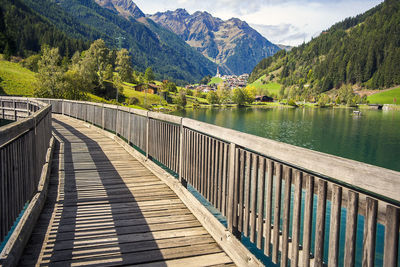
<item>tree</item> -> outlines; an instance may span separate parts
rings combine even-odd
[[[39,85],[36,89],[34,93],[38,97],[59,98],[63,98],[63,90],[64,86],[62,69],[59,64],[61,59],[58,48],[51,48],[47,46],[43,46],[41,53],[42,54],[41,58],[38,62],[38,77]]]
[[[207,85],[211,80],[212,79],[211,75],[208,75],[204,77],[200,80],[199,84]]]
[[[207,95],[207,100],[211,105],[220,104],[220,99],[218,95],[215,91],[209,91]]]
[[[162,86],[163,90],[163,91],[170,92],[177,92],[177,88],[175,83],[173,82],[168,81],[164,82]]]
[[[174,99],[174,103],[176,104],[178,109],[180,109],[184,108],[187,104],[186,94],[185,90],[180,90],[178,96],[177,95]]]
[[[131,58],[127,49],[121,49],[121,50],[117,52],[117,56],[116,63],[117,66],[116,69],[118,72],[122,81],[127,82],[131,82],[133,77],[133,70],[131,66]]]
[[[111,63],[110,60],[110,51],[105,44],[105,43],[102,39],[98,39],[92,43],[90,47],[85,53],[86,62],[90,64],[92,68],[94,66],[97,74],[97,82],[96,82],[101,89],[104,89],[104,81],[106,80],[107,72],[107,66]]]
[[[318,104],[320,107],[324,107],[331,101],[329,96],[325,94],[321,94],[319,100],[318,99]]]
[[[254,95],[252,95],[250,91],[245,88],[236,88],[233,90],[233,94],[232,98],[233,102],[237,104],[239,106],[243,106],[247,104],[251,104],[254,100]]]
[[[85,100],[86,98],[86,91],[84,78],[81,74],[76,71],[78,70],[76,70],[71,69],[66,72],[65,72],[63,76],[64,82],[64,95],[66,99],[77,100]]]
[[[24,67],[29,69],[34,72],[38,72],[38,63],[41,58],[41,56],[40,54],[37,54],[30,56],[22,61],[21,63]]]
[[[155,78],[153,71],[151,67],[148,67],[145,72],[144,77],[144,79],[146,83],[151,83]]]
[[[231,99],[231,92],[224,84],[220,84],[218,87],[217,92],[219,100],[219,102],[223,104],[227,104]]]

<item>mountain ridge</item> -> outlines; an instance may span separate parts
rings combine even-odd
[[[273,44],[251,27],[244,21],[237,18],[232,18],[225,21],[219,18],[213,17],[210,13],[198,11],[190,15],[185,9],[177,9],[174,11],[158,12],[148,16],[152,20],[177,34],[190,45],[207,57],[219,64],[223,72],[237,74],[250,73],[254,67],[262,58],[270,56],[281,49]]]
[[[171,80],[181,84],[196,82],[206,75],[214,74],[217,68],[216,64],[212,62],[187,44],[173,33],[167,30],[150,20],[145,18],[145,23],[139,22],[131,16],[122,16],[117,9],[105,8],[101,6],[93,0],[21,0],[27,5],[50,22],[70,35],[90,41],[94,41],[95,39],[102,38],[110,48],[127,48],[132,56],[133,65],[135,69],[142,72],[148,67],[152,67],[157,79],[160,80]],[[130,3],[125,0],[118,1],[112,0],[103,3],[119,4]],[[65,22],[67,19],[70,21],[67,26]],[[134,4],[127,7],[132,7],[134,11]]]
[[[135,3],[131,0],[95,0],[96,3],[105,8],[107,8],[116,12],[128,19],[131,18],[136,19],[140,18],[145,17],[145,15]]]
[[[263,59],[254,69],[250,77],[250,82],[256,80],[265,75],[272,79],[276,76],[293,97],[302,96],[315,96],[332,89],[338,89],[348,84],[356,88],[366,88],[370,89],[387,88],[400,84],[400,39],[399,31],[400,19],[400,0],[387,0],[364,13],[354,17],[348,18],[332,26],[320,35],[309,42],[294,48],[289,52],[281,51],[272,57]]]

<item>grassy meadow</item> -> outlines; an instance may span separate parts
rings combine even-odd
[[[281,88],[281,84],[274,82],[269,82],[265,84],[264,85],[262,81],[265,77],[265,75],[264,75],[254,82],[247,85],[251,88],[255,88],[257,90],[255,91],[262,90],[267,90],[269,94],[269,95],[273,94],[276,96],[278,95]]]
[[[23,67],[19,64],[3,60],[0,59],[0,95],[6,95],[29,96],[27,97],[33,96],[34,88],[37,83],[37,79],[35,73]]]
[[[374,104],[395,104],[400,105],[400,87],[398,87],[396,88],[378,93],[368,96],[368,99],[369,103]],[[396,102],[393,101],[396,99]]]

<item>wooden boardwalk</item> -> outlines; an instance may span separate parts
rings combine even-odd
[[[62,141],[57,146],[53,160],[48,199],[19,264],[21,266],[79,266],[83,265],[102,266],[135,265],[154,266],[205,266],[234,265],[230,259],[171,189],[114,141],[87,127],[81,121],[54,114],[53,125],[55,134]]]

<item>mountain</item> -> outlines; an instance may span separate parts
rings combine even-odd
[[[400,84],[400,0],[387,0],[361,15],[347,19],[334,25],[309,42],[293,49],[289,52],[282,50],[272,57],[263,59],[254,69],[250,77],[250,82],[256,80],[265,75],[271,79],[278,77],[279,81],[297,95],[316,95],[334,88],[339,88],[345,84],[355,87],[374,88],[384,88]]]
[[[293,47],[294,46],[290,46],[281,44],[276,44],[279,48],[283,50],[290,51]]]
[[[234,74],[250,73],[253,68],[262,58],[271,56],[281,49],[270,42],[252,28],[245,22],[235,18],[230,19],[226,21],[213,17],[210,13],[200,11],[190,14],[184,9],[178,9],[174,11],[160,12],[150,16],[149,18],[180,36],[185,41],[204,55],[219,64],[223,73]]]
[[[134,68],[142,72],[148,67],[152,67],[157,80],[169,79],[181,84],[198,81],[204,76],[215,73],[217,68],[216,64],[207,59],[200,53],[188,45],[176,35],[155,23],[149,19],[142,17],[140,22],[133,18],[142,12],[133,4],[128,1],[101,1],[108,8],[104,8],[92,0],[20,0],[45,19],[56,28],[75,38],[92,41],[101,37],[110,48],[127,48],[131,54]],[[125,12],[120,13],[123,8]]]
[[[11,55],[23,57],[27,57],[40,51],[42,45],[46,44],[54,47],[58,47],[62,56],[71,56],[76,51],[81,51],[88,48],[89,43],[81,39],[75,39],[56,27],[45,18],[41,16],[27,6],[20,0],[0,0],[0,52],[9,56]]]
[[[95,0],[96,3],[103,7],[107,8],[116,12],[128,19],[131,18],[136,19],[141,18],[146,16],[132,0]]]

